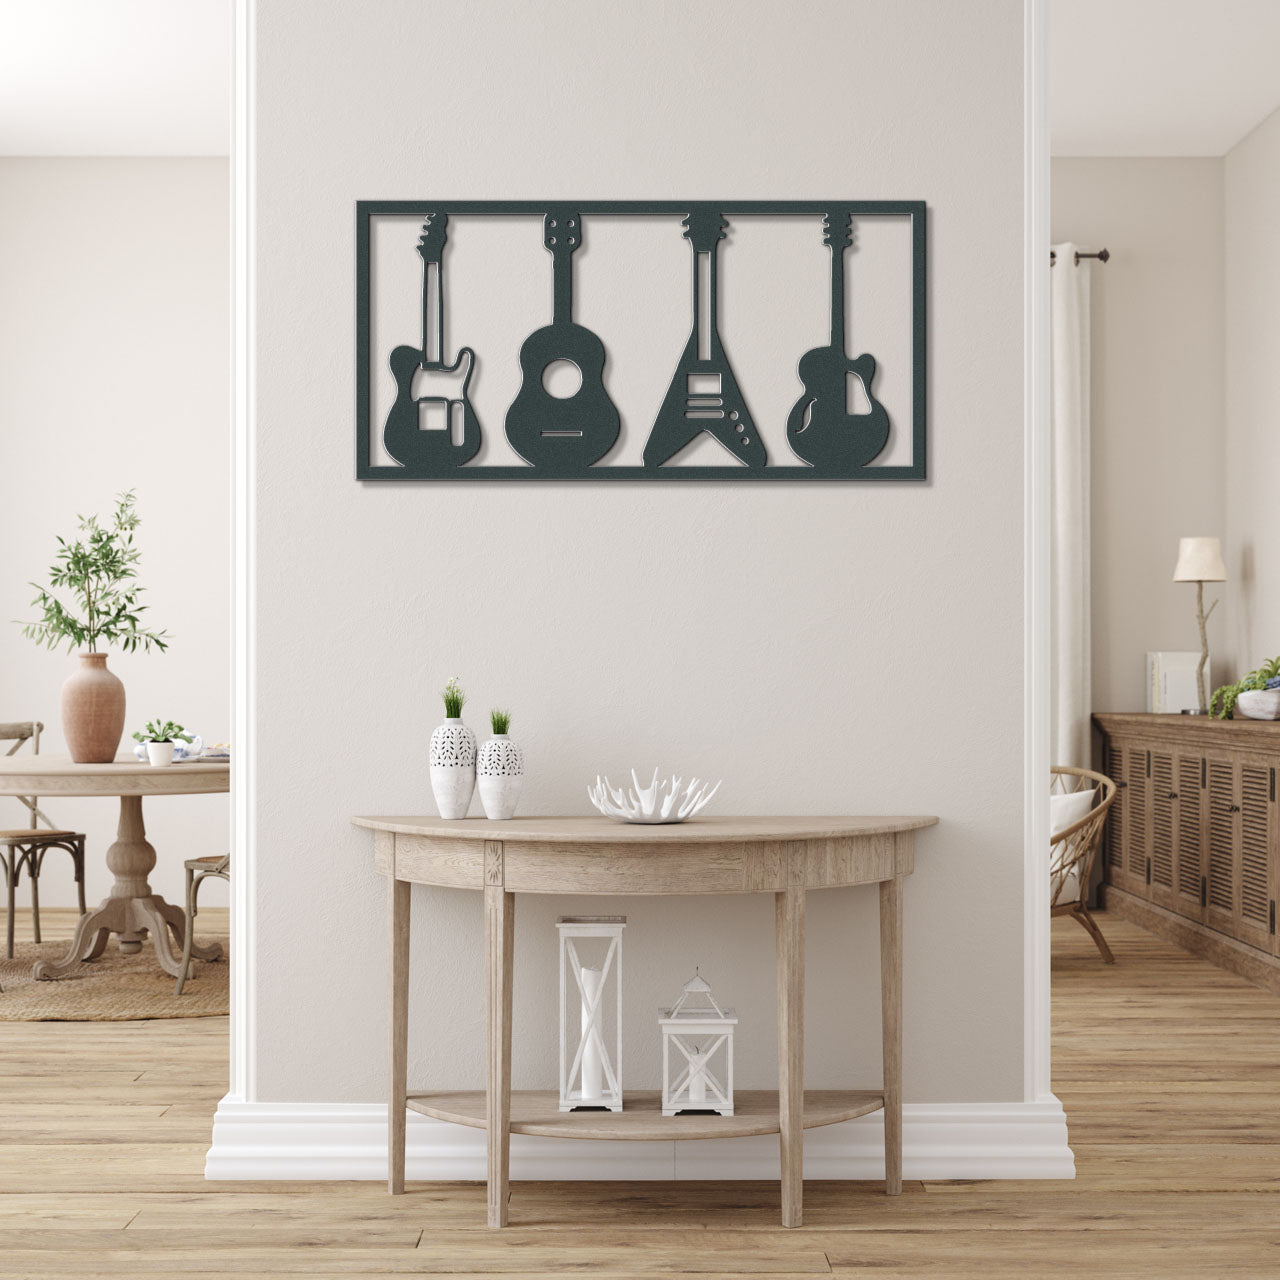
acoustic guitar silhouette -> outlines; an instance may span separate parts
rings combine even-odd
[[[644,458],[645,467],[659,468],[706,431],[747,467],[765,467],[767,455],[721,342],[717,322],[717,262],[719,241],[724,238],[728,222],[717,212],[691,213],[682,223],[693,250],[693,329],[646,443]],[[705,267],[707,278],[705,287],[701,278]]]
[[[798,372],[804,391],[788,415],[787,437],[794,454],[829,475],[846,475],[869,463],[885,448],[891,430],[887,410],[873,397],[872,388],[877,362],[869,353],[850,359],[845,346],[844,253],[852,242],[852,217],[829,212],[824,221],[824,241],[831,250],[831,344],[808,351],[799,359]],[[859,378],[870,408],[867,413],[849,413],[849,374]]]
[[[398,390],[384,427],[383,438],[386,449],[397,462],[414,471],[439,473],[464,464],[478,452],[481,441],[480,424],[468,397],[475,359],[474,351],[464,346],[453,363],[445,363],[443,351],[444,315],[444,249],[447,236],[448,214],[434,212],[426,216],[417,249],[423,264],[422,309],[422,347],[399,346],[391,352],[388,362]]]
[[[582,220],[577,212],[558,208],[544,217],[544,243],[553,259],[553,322],[529,335],[521,346],[522,385],[507,413],[505,427],[509,443],[527,461],[544,472],[571,473],[582,471],[606,455],[619,438],[621,419],[604,385],[605,349],[597,334],[572,321],[572,256],[582,245]],[[581,379],[576,391],[566,396],[554,395],[543,382],[549,366],[566,360],[578,368]]]

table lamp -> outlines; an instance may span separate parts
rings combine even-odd
[[[1205,676],[1205,670],[1208,660],[1206,622],[1217,602],[1213,602],[1206,613],[1203,600],[1203,584],[1207,581],[1220,582],[1226,580],[1226,572],[1219,539],[1215,537],[1181,537],[1179,555],[1173,576],[1174,582],[1196,582],[1197,617],[1201,644],[1201,655],[1197,670],[1197,682],[1200,714],[1208,714]]]

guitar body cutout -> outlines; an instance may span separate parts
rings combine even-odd
[[[787,416],[787,436],[792,452],[825,475],[848,477],[874,460],[886,447],[892,426],[886,409],[875,398],[873,388],[877,362],[869,353],[850,359],[845,350],[844,252],[852,242],[852,217],[830,213],[824,220],[824,241],[831,250],[831,344],[805,352],[797,368],[804,391]],[[856,378],[867,404],[867,412],[851,412],[851,381]]]
[[[463,465],[478,453],[481,443],[481,425],[468,397],[475,364],[475,352],[465,346],[450,365],[443,355],[444,313],[444,252],[447,235],[448,214],[432,213],[426,216],[417,249],[422,262],[422,347],[398,346],[390,353],[389,366],[398,390],[384,425],[383,442],[388,453],[402,466],[417,471],[439,472]],[[454,430],[460,420],[461,430]]]
[[[746,467],[766,467],[767,453],[742,394],[718,333],[717,311],[718,291],[718,246],[729,223],[717,212],[692,213],[684,220],[685,236],[693,248],[692,331],[643,451],[646,468],[659,468],[673,459],[704,433],[709,434]]]
[[[607,356],[603,343],[595,333],[572,321],[572,256],[582,245],[582,220],[575,211],[561,208],[548,212],[544,219],[544,244],[553,258],[553,321],[526,337],[520,352],[522,384],[504,420],[507,438],[517,453],[541,472],[565,475],[580,473],[604,457],[618,440],[622,420],[605,387],[604,372]],[[577,367],[582,381],[570,396],[554,395],[543,382],[549,367],[566,360]]]

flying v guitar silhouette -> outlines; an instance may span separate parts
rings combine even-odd
[[[781,202],[580,202],[452,202],[446,207],[387,201],[359,203],[358,340],[369,361],[359,373],[357,465],[358,478],[633,479],[925,479],[925,204],[919,201]],[[679,217],[692,259],[692,325],[643,446],[641,465],[605,462],[623,449],[623,419],[605,381],[610,359],[600,336],[574,319],[574,257],[584,246],[584,217]],[[785,419],[785,437],[795,460],[773,460],[730,359],[720,330],[719,285],[721,246],[730,225],[727,215],[736,217],[823,218],[823,242],[830,256],[829,343],[803,353],[797,370],[802,392]],[[485,440],[470,392],[478,361],[474,349],[462,345],[451,361],[446,350],[445,255],[450,216],[541,216],[544,247],[551,256],[551,320],[524,339],[519,352],[520,386],[504,417],[506,444],[518,457],[476,459]],[[874,392],[878,361],[869,352],[850,356],[846,348],[845,260],[853,241],[854,217],[910,219],[912,313],[910,462],[891,465],[878,463],[894,431],[890,413]],[[377,465],[371,458],[372,414],[372,217],[409,215],[424,217],[417,250],[421,265],[421,346],[397,345],[387,358],[396,393],[382,425],[382,445],[398,466]],[[571,395],[557,394],[553,369],[566,363],[575,367],[581,381]],[[705,436],[717,442],[719,459],[687,456]],[[466,255],[459,267],[466,279],[476,259]],[[639,370],[623,361],[633,386]]]

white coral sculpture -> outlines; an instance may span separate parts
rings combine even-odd
[[[660,780],[657,768],[648,786],[641,785],[634,769],[630,772],[634,785],[623,791],[614,787],[607,777],[598,776],[594,785],[587,788],[589,800],[603,815],[634,823],[664,824],[681,822],[700,811],[711,800],[721,784],[719,780],[713,785],[694,777],[686,784],[681,776]]]

